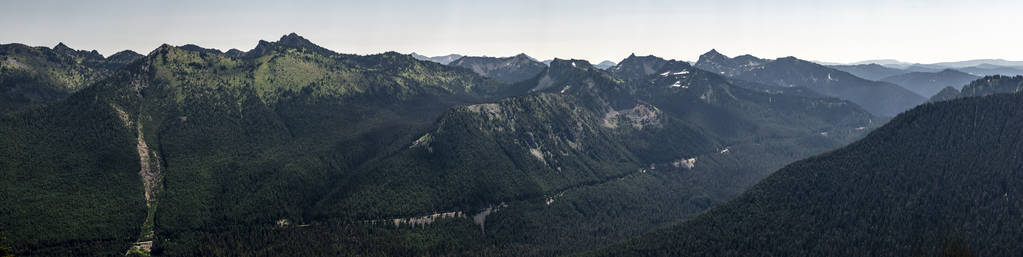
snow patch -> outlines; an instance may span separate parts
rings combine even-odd
[[[682,82],[680,81],[676,81],[674,84],[670,85],[670,87],[675,88],[680,88],[678,87],[685,88],[689,88],[689,86],[687,85],[682,85]]]
[[[674,72],[667,71],[659,75],[664,76],[666,77],[670,75],[684,75],[689,74],[689,71],[687,70],[680,70],[682,71]]]

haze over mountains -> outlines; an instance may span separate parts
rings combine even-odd
[[[887,82],[899,85],[920,95],[925,96],[931,96],[938,93],[942,89],[948,87],[959,89],[971,81],[975,80],[980,77],[951,69],[946,69],[938,72],[911,72],[882,78],[881,81]]]
[[[744,55],[731,58],[712,50],[700,56],[695,66],[699,68],[737,79],[786,87],[803,87],[823,95],[835,97],[851,101],[876,115],[890,117],[925,101],[926,99],[895,84],[866,80],[838,70],[814,63],[790,57],[781,58],[774,60],[761,59],[750,55]]]
[[[1023,77],[997,76],[978,77],[955,70],[912,72],[878,65],[826,66],[792,57],[765,60],[748,54],[731,58],[711,49],[694,64],[655,56],[630,56],[617,63],[605,61],[598,66],[579,59],[554,59],[544,63],[524,54],[508,57],[442,56],[390,53],[355,56],[328,49],[291,32],[275,41],[259,40],[250,51],[162,45],[144,56],[127,51],[105,58],[93,52],[12,44],[0,46],[0,98],[9,100],[0,119],[0,224],[17,256],[99,256],[122,255],[191,256],[256,255],[323,256],[430,256],[434,255],[551,256],[581,253],[615,255],[897,255],[942,253],[946,248],[993,255],[1016,252],[1011,240],[1023,234],[1019,215],[1014,215],[1018,146],[1018,114]]]
[[[899,72],[936,72],[948,69],[953,69],[968,73],[976,76],[999,75],[1023,75],[1023,61],[1009,61],[1001,59],[979,59],[973,60],[927,64],[911,63],[903,62],[895,60],[874,60],[864,61],[847,64],[843,64],[820,62],[822,64],[830,66],[855,74],[864,78],[875,80],[885,77],[895,75]],[[858,73],[850,70],[864,70],[862,69],[876,70],[871,73]],[[881,77],[874,77],[879,72],[886,74]],[[882,69],[876,66],[883,67],[887,69]]]
[[[1021,172],[1020,167],[1020,119],[1023,94],[1001,94],[984,97],[974,97],[923,105],[900,115],[865,138],[841,149],[791,164],[775,173],[737,198],[685,223],[601,250],[592,255],[607,256],[745,256],[751,253],[775,256],[1010,256],[1020,253],[1018,241],[1023,232],[1019,224]],[[972,96],[1018,91],[1023,77],[980,79],[969,86]]]

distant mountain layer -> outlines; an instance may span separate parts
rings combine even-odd
[[[949,100],[957,98],[960,92],[959,90],[953,87],[948,87],[944,88],[936,94],[932,96],[929,100],[929,102],[935,102]]]
[[[870,80],[879,81],[884,78],[911,72],[902,69],[892,68],[873,63],[870,64],[844,65],[833,65],[827,66],[835,69],[847,72],[861,78]]]
[[[880,80],[899,85],[916,93],[923,96],[932,96],[936,94],[945,87],[952,87],[958,89],[962,88],[963,86],[979,77],[955,70],[951,69],[946,69],[939,72],[913,72],[891,76]]]
[[[979,59],[964,61],[926,64],[902,62],[895,60],[874,60],[858,62],[846,65],[833,64],[829,64],[829,66],[848,72],[866,79],[877,80],[881,78],[874,79],[884,73],[875,67],[868,67],[868,65],[877,65],[896,70],[902,70],[906,72],[937,72],[947,69],[954,69],[977,76],[1000,75],[1023,75],[1023,61],[1010,61],[999,59]],[[893,76],[897,74],[889,74],[881,77]]]
[[[730,58],[719,53],[715,49],[701,56],[695,67],[717,73],[737,79],[786,87],[803,87],[821,94],[851,101],[876,115],[883,116],[893,116],[927,100],[921,96],[894,84],[867,80],[842,71],[792,57],[768,60],[746,55]]]
[[[988,65],[994,66],[1013,67],[1023,67],[1023,61],[1010,61],[1002,59],[979,59],[975,60],[971,60],[952,62],[945,62],[935,63],[931,65],[938,66],[954,68],[962,68],[979,66]]]
[[[133,51],[122,51],[105,58],[96,51],[88,51],[74,50],[60,42],[55,48],[37,47],[31,47],[20,44],[12,44],[0,45],[0,114],[5,114],[27,110],[58,101],[77,91],[109,76],[121,67],[143,57]]]
[[[608,60],[606,60],[594,65],[594,66],[599,69],[607,69],[616,65],[617,64],[613,62]]]
[[[903,69],[910,66],[915,63],[903,62],[898,60],[890,59],[880,59],[878,60],[871,60],[861,61],[848,64],[851,65],[875,64],[882,65],[888,67]]]
[[[773,174],[740,196],[685,223],[595,252],[595,256],[1011,256],[1023,252],[1023,246],[1017,243],[1023,235],[1023,219],[1020,208],[1023,204],[1023,179],[1020,175],[1023,157],[1023,95],[1016,93],[961,99],[923,105],[900,115],[862,140],[835,151],[793,163]]]
[[[1015,93],[1023,91],[1023,76],[1004,76],[996,75],[981,78],[973,81],[966,85],[960,90],[950,90],[947,88],[940,93],[931,98],[930,102],[935,102],[960,98],[982,96],[1004,93]]]
[[[448,64],[450,66],[466,68],[486,77],[493,78],[499,81],[507,83],[513,83],[533,78],[548,66],[531,58],[523,53],[515,56],[502,58],[490,57],[476,57],[468,56],[460,58]]]
[[[441,56],[430,57],[418,54],[414,52],[409,55],[418,60],[431,61],[446,65],[464,56],[457,54],[452,54]]]
[[[998,66],[994,65],[988,65],[985,64],[976,66],[960,68],[963,71],[972,74],[981,76],[998,75],[1004,75],[1008,76],[1023,75],[1023,66],[1017,67]]]

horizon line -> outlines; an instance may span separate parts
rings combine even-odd
[[[390,50],[379,52],[343,52],[316,43],[311,40],[305,39],[316,45],[340,54],[364,55],[374,55],[392,52],[408,55],[416,54],[430,58],[457,55],[465,57],[481,57],[504,58],[523,54],[540,62],[561,59],[569,60],[574,59],[584,60],[594,63],[608,61],[618,63],[631,55],[642,56],[653,56],[664,59],[696,63],[700,56],[693,60],[677,59],[649,53],[645,55],[638,54],[634,51],[620,60],[565,57],[558,56],[538,58],[523,51],[509,55],[493,55],[485,54],[479,55],[450,52],[446,54],[427,54],[414,50],[407,52],[395,50]],[[873,58],[850,62],[840,62],[821,60],[813,58],[803,58],[791,55],[779,56],[771,58],[745,53],[731,56],[721,53],[727,57],[732,58],[743,55],[750,55],[758,58],[771,60],[792,57],[826,66],[833,65],[853,65],[876,64],[887,67],[893,65],[878,63],[882,61],[898,62],[902,65],[932,65],[944,63],[975,61],[990,61],[1023,62],[1023,60],[1011,60],[1003,58],[974,58],[923,63],[925,62],[904,61],[896,58]],[[104,54],[96,49],[79,49],[72,47],[63,40],[48,46],[17,42],[0,42],[0,45],[19,44],[31,47],[41,47],[53,49],[62,44],[76,51],[96,52],[105,58],[124,51],[130,51],[144,55],[147,55],[161,46],[166,45],[177,47],[192,45],[207,49],[217,50],[223,53],[233,49],[248,53],[257,47],[253,46],[247,50],[236,47],[232,47],[225,49],[214,47],[208,47],[193,43],[189,43],[178,45],[164,42],[147,51],[138,51],[134,49],[123,49],[112,53]],[[720,53],[715,47],[702,53],[706,54],[713,51]],[[282,38],[290,34],[294,34],[306,39],[294,32],[283,34]],[[278,42],[264,39],[258,39],[256,45],[259,41]]]

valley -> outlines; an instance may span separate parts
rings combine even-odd
[[[251,50],[221,50],[197,44],[159,45],[144,55],[126,49],[108,56],[59,44],[51,48],[14,43],[0,45],[0,228],[11,253],[17,256],[820,256],[893,256],[1014,255],[1020,234],[1017,196],[1023,76],[1011,74],[1017,62],[993,59],[924,64],[882,60],[845,64],[808,61],[797,57],[762,58],[748,54],[730,57],[713,48],[693,62],[633,53],[617,62],[553,57],[542,61],[524,53],[498,58],[461,52],[431,57],[414,52],[348,53],[349,48],[332,49],[292,32],[275,40],[253,40]]]

